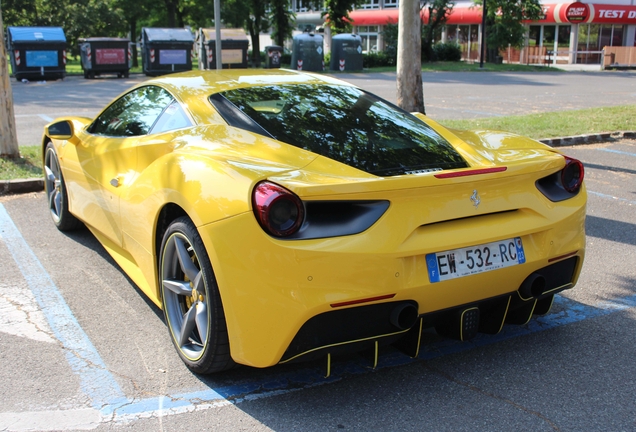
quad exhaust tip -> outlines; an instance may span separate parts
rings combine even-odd
[[[401,330],[409,329],[414,326],[417,320],[418,316],[418,311],[416,307],[412,304],[408,303],[403,303],[393,309],[390,318],[390,323],[394,326]]]
[[[537,273],[533,273],[527,277],[521,285],[519,289],[520,296],[524,299],[529,299],[533,297],[538,297],[544,293],[546,288],[546,280],[541,274]]]

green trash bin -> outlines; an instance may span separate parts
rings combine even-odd
[[[332,44],[330,69],[336,71],[355,71],[363,69],[362,41],[360,36],[353,34],[340,34],[332,37]]]
[[[293,39],[293,43],[291,67],[293,69],[308,71],[324,71],[324,65],[323,36],[312,33],[305,33],[297,35]]]

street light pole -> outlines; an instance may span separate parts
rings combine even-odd
[[[486,53],[486,28],[487,6],[487,0],[482,0],[482,12],[481,35],[480,58],[480,69],[484,69],[484,64]]]
[[[216,69],[221,71],[222,67],[221,32],[221,25],[220,0],[214,0],[214,10],[215,32],[215,36],[216,40],[215,47]]]

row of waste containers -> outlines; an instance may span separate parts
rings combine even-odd
[[[216,44],[215,29],[199,29],[197,45],[189,29],[159,28],[143,28],[141,42],[142,70],[147,75],[158,75],[192,69],[192,56],[198,55],[200,69],[216,69]],[[9,27],[7,33],[8,48],[13,72],[16,79],[53,79],[64,78],[66,62],[66,38],[61,27]],[[116,74],[120,77],[128,77],[132,62],[132,43],[129,39],[93,37],[79,40],[81,62],[85,78],[91,78],[104,73]],[[293,38],[291,67],[298,70],[315,71],[324,71],[323,35],[311,33],[303,33]],[[343,34],[332,37],[331,70],[361,70],[363,65],[361,37],[351,34]],[[224,68],[247,68],[249,41],[242,29],[221,29],[222,64]],[[268,45],[265,49],[267,68],[277,68],[281,66],[282,47]]]

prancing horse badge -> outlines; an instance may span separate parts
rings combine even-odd
[[[477,190],[473,190],[473,192],[470,198],[470,199],[475,207],[478,208],[479,205],[481,201],[480,197]]]

